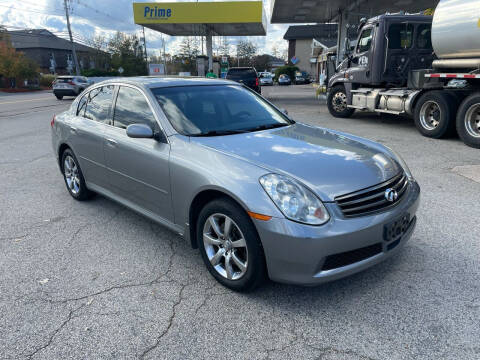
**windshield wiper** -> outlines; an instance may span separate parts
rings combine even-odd
[[[247,131],[251,132],[256,131],[272,129],[282,127],[291,125],[292,124],[280,123],[275,123],[273,124],[268,124],[260,125],[256,127],[248,129]]]
[[[198,137],[219,136],[226,135],[231,135],[236,134],[245,133],[248,131],[242,130],[212,130],[204,133],[194,134],[193,134],[189,136]]]

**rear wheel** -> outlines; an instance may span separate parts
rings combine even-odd
[[[327,106],[329,111],[332,116],[342,118],[348,118],[354,113],[354,109],[348,108],[347,97],[346,91],[344,85],[336,85],[330,90],[327,99]]]
[[[63,96],[61,95],[55,94],[55,95],[58,100],[62,100],[63,98]]]
[[[455,115],[458,104],[457,100],[453,95],[440,91],[430,91],[421,96],[415,107],[414,119],[416,127],[424,136],[434,138],[441,138],[454,132]]]
[[[466,145],[476,148],[480,148],[480,93],[476,93],[468,97],[464,100],[459,108],[456,121],[456,127],[459,136]]]
[[[211,275],[224,286],[236,291],[249,291],[259,286],[266,277],[266,269],[263,251],[258,235],[251,220],[243,209],[233,201],[226,198],[215,200],[209,203],[201,210],[197,223],[197,242],[204,262]]]

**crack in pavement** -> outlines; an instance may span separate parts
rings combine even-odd
[[[152,351],[158,347],[163,337],[167,335],[172,326],[177,313],[176,314],[176,309],[181,303],[184,299],[183,296],[183,292],[186,287],[194,284],[183,284],[179,292],[178,298],[177,300],[173,305],[172,309],[172,313],[169,319],[167,326],[164,330],[157,338],[154,344],[149,347],[142,352],[139,357],[140,359],[144,359],[147,354]]]
[[[70,322],[73,318],[74,313],[79,310],[87,304],[83,304],[78,307],[72,310],[70,310],[69,314],[66,320],[56,329],[53,332],[50,336],[47,342],[43,345],[37,348],[32,352],[31,353],[26,355],[28,359],[31,359],[37,354],[51,345],[56,335]]]
[[[321,353],[317,358],[317,360],[320,360],[326,358],[324,357],[328,355],[328,353],[333,353],[339,355],[349,355],[358,357],[359,359],[370,360],[376,360],[376,359],[359,353],[353,350],[347,349],[339,349],[335,347],[331,346],[323,347],[316,347],[310,344],[304,344],[307,346],[311,348],[321,352]]]

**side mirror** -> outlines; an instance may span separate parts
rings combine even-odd
[[[154,138],[154,133],[151,127],[148,126],[144,124],[132,124],[128,126],[127,125],[126,132],[127,136],[133,138]]]

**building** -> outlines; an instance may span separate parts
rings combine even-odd
[[[284,39],[288,41],[288,55],[289,63],[298,67],[302,71],[306,72],[318,81],[319,77],[317,62],[318,56],[330,48],[336,46],[337,42],[337,34],[338,24],[331,23],[326,24],[308,25],[302,25],[290,26],[284,36]],[[352,27],[349,30],[349,38],[354,38],[356,35],[356,28]]]
[[[68,74],[74,73],[74,65],[72,53],[72,47],[70,41],[56,36],[45,29],[28,29],[30,30],[12,31],[7,31],[13,47],[18,51],[24,52],[25,56],[31,59],[37,63],[41,72],[45,73]],[[90,69],[92,68],[105,69],[108,62],[108,54],[104,52],[84,45],[79,43],[75,43],[76,51],[80,69]]]

